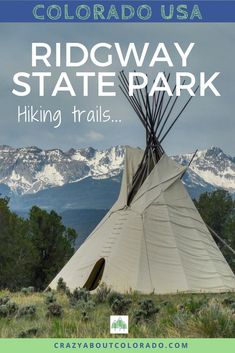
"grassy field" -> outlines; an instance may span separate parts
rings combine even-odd
[[[0,337],[55,337],[59,338],[66,337],[70,338],[81,337],[113,337],[109,332],[109,315],[114,314],[129,314],[129,337],[216,337],[235,337],[235,293],[219,294],[187,294],[165,295],[142,295],[133,293],[122,296],[116,293],[108,293],[107,288],[96,295],[92,295],[79,291],[73,295],[64,291],[44,293],[36,293],[25,290],[22,292],[12,293],[6,290],[0,292]]]

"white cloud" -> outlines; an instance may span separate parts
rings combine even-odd
[[[98,132],[91,130],[90,132],[86,134],[86,137],[90,139],[92,141],[100,141],[104,139],[104,135]]]

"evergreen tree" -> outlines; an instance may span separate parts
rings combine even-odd
[[[235,250],[235,213],[231,216],[230,216],[225,228],[225,237],[229,245]],[[235,274],[235,256],[230,250],[225,247],[223,249],[224,256],[225,256],[233,271]]]
[[[230,192],[223,190],[216,190],[216,191],[209,193],[208,192],[201,194],[198,201],[194,201],[197,208],[206,224],[208,225],[234,249],[235,249],[235,202],[232,198]],[[212,235],[233,271],[235,272],[235,258],[233,253],[224,245],[216,238]]]
[[[0,288],[8,288],[12,290],[18,289],[19,287],[31,285],[33,279],[32,276],[32,266],[35,261],[37,256],[33,245],[29,240],[27,234],[27,223],[21,218],[14,213],[11,212],[8,205],[10,199],[4,198],[0,198]]]
[[[0,198],[0,288],[8,288],[12,290],[17,290],[23,287],[33,286],[40,290],[45,288],[53,278],[74,253],[75,242],[77,235],[74,229],[64,227],[61,218],[55,211],[48,212],[43,210],[35,206],[31,209],[28,220],[19,217],[9,209],[9,198]]]
[[[62,224],[61,217],[54,211],[48,212],[35,206],[31,210],[29,216],[29,232],[30,238],[37,254],[37,260],[34,266],[34,285],[39,289],[45,289],[49,283],[57,273],[69,259],[73,255],[74,251],[75,240],[77,235],[73,229],[67,228]]]
[[[198,210],[206,224],[207,224],[217,233],[222,236],[225,231],[225,227],[227,222],[231,216],[235,211],[235,205],[233,200],[231,196],[228,191],[222,190],[216,190],[216,191],[209,193],[208,192],[201,194],[198,201],[194,201]]]

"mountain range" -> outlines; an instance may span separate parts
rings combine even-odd
[[[77,183],[86,178],[94,180],[110,179],[121,174],[123,168],[124,154],[125,146],[117,146],[104,150],[100,151],[90,147],[82,149],[71,149],[66,152],[59,149],[43,150],[37,147],[14,148],[9,146],[4,145],[0,147],[0,179],[1,189],[8,188],[15,195],[20,196],[33,194],[56,187],[62,187],[68,184]],[[205,190],[217,188],[223,188],[235,194],[235,157],[225,154],[219,147],[212,147],[202,151],[198,151],[191,164],[188,170],[188,174],[184,181],[186,185],[189,189],[193,190],[193,194],[200,194],[201,190]],[[191,153],[178,155],[173,157],[176,161],[187,166],[192,157]]]
[[[120,173],[123,167],[124,151],[124,147],[118,146],[102,151],[95,150],[91,147],[83,149],[71,149],[65,153],[61,149],[43,150],[35,146],[23,148],[15,148],[4,145],[0,147],[0,183],[6,185],[17,195],[34,194],[42,190],[54,187],[76,182],[88,177],[97,178],[109,178]]]
[[[0,193],[10,197],[10,204],[11,208],[25,217],[28,211],[34,204],[47,210],[54,209],[62,215],[64,223],[74,227],[82,235],[78,243],[87,235],[117,199],[119,191],[121,178],[124,162],[124,146],[116,146],[100,151],[91,147],[82,149],[71,149],[65,152],[59,149],[45,150],[35,147],[14,148],[6,145],[0,147]],[[222,188],[227,190],[235,196],[235,158],[225,153],[219,147],[212,147],[206,150],[198,151],[184,176],[183,181],[192,197],[197,198],[203,192]],[[188,165],[194,154],[188,153],[174,156],[171,158],[184,165]]]

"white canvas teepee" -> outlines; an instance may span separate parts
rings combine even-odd
[[[117,201],[112,208],[84,243],[56,277],[49,286],[54,289],[61,276],[71,290],[77,287],[85,287],[91,290],[96,288],[101,281],[118,291],[125,292],[131,289],[146,293],[175,293],[179,291],[195,292],[199,291],[212,292],[235,290],[235,277],[203,221],[181,181],[181,177],[186,168],[178,164],[164,154],[143,183],[133,198],[130,205],[127,205],[129,191],[132,185],[132,181],[144,154],[143,150],[127,147],[121,190]]]
[[[146,293],[175,293],[179,291],[186,291],[195,292],[199,291],[212,292],[235,290],[235,277],[212,237],[181,181],[185,168],[175,162],[165,154],[161,144],[183,112],[192,98],[190,97],[176,115],[172,114],[179,96],[164,99],[165,91],[160,91],[150,99],[147,87],[129,96],[127,76],[121,71],[119,78],[121,84],[120,88],[138,116],[146,131],[146,150],[127,148],[121,190],[117,201],[109,212],[61,271],[50,284],[50,288],[55,288],[61,276],[70,288],[84,287],[90,290],[95,290],[101,281],[116,290],[123,292],[131,289]],[[170,79],[170,73],[167,78],[168,83]],[[175,92],[176,87],[171,92]]]

